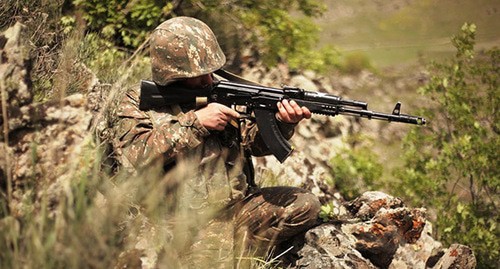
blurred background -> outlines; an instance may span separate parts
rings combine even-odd
[[[450,37],[466,22],[477,24],[476,49],[482,49],[500,45],[500,1],[490,0],[380,0],[372,1],[350,0],[337,0],[335,1],[325,1],[328,7],[323,17],[314,20],[321,26],[323,31],[320,36],[320,45],[333,44],[345,55],[360,53],[366,54],[376,67],[383,67],[405,63],[414,63],[420,60],[436,60],[453,55],[455,51],[450,41]]]

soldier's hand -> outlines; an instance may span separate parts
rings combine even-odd
[[[278,112],[276,114],[277,119],[283,122],[293,124],[297,123],[303,119],[307,119],[311,118],[311,113],[308,108],[304,107],[300,107],[294,100],[289,101],[285,99],[277,104],[278,108]]]
[[[203,108],[196,111],[195,112],[200,122],[203,126],[209,130],[215,130],[222,131],[231,120],[239,118],[240,114],[234,110],[224,105],[216,103],[210,103]]]

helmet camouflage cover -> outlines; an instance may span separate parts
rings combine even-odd
[[[225,64],[226,60],[225,56],[221,49],[213,32],[206,24],[197,19],[189,17],[177,17],[168,20],[159,25],[152,34],[151,39],[151,45],[150,49],[153,81],[160,85],[165,85],[170,81],[177,79],[197,77],[203,75],[211,73],[219,69]]]

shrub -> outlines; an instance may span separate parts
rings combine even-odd
[[[158,24],[167,19],[176,16],[190,16],[198,18],[206,22],[214,31],[218,37],[222,47],[228,58],[228,65],[234,64],[236,68],[240,62],[241,50],[251,47],[253,53],[269,66],[284,60],[290,60],[292,68],[310,69],[322,71],[328,66],[333,67],[337,57],[334,49],[327,47],[323,48],[319,53],[312,53],[317,43],[319,29],[310,19],[321,15],[325,7],[316,0],[259,1],[237,1],[230,4],[223,1],[195,1],[189,0],[164,3],[160,1],[150,0],[131,1],[127,0],[109,0],[105,1],[95,0],[73,0],[74,7],[81,11],[88,25],[87,31],[97,33],[103,38],[117,46],[129,50],[134,50],[141,46],[147,39],[149,34]]]
[[[357,74],[364,70],[373,70],[373,67],[368,56],[366,54],[362,53],[350,53],[352,54],[347,54],[344,58],[343,62],[341,63],[340,70],[348,74],[356,75]]]
[[[333,178],[335,187],[342,195],[345,199],[350,200],[356,198],[365,191],[377,189],[380,185],[379,180],[382,176],[383,168],[382,164],[378,161],[378,156],[367,146],[362,146],[352,149],[344,149],[330,161],[332,169]]]
[[[500,144],[499,134],[500,128],[498,116],[500,94],[499,89],[499,73],[500,51],[496,48],[477,55],[474,50],[476,25],[465,23],[459,34],[451,39],[457,50],[456,56],[448,62],[442,64],[434,63],[431,67],[433,75],[429,83],[420,89],[434,105],[422,112],[431,120],[426,128],[413,129],[406,138],[405,147],[405,168],[396,172],[401,181],[395,184],[396,190],[410,201],[424,205],[435,210],[438,239],[446,243],[458,242],[472,247],[478,260],[478,268],[495,268],[499,259],[500,241],[498,224],[500,220],[498,209],[499,202],[500,170],[498,151]]]

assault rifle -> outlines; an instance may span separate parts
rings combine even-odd
[[[226,81],[216,82],[210,89],[200,90],[195,90],[177,86],[160,86],[151,81],[141,80],[140,109],[147,110],[177,104],[195,104],[199,107],[211,102],[217,102],[236,109],[237,111],[255,119],[261,135],[267,146],[273,154],[280,162],[284,162],[293,150],[290,144],[280,133],[274,114],[278,111],[277,102],[285,99],[294,100],[301,106],[307,107],[312,113],[331,116],[346,115],[386,121],[420,125],[424,125],[426,121],[423,117],[404,114],[401,114],[401,102],[396,104],[391,114],[382,113],[368,110],[366,102],[345,99],[341,97],[319,92],[308,91],[298,88],[286,86],[282,88],[267,87],[255,84]]]

